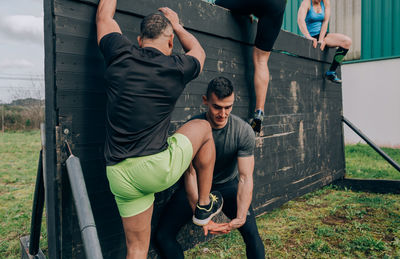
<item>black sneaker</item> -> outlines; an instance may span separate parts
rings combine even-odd
[[[193,223],[197,225],[202,226],[207,225],[211,219],[221,211],[223,204],[223,200],[222,195],[217,191],[215,191],[210,193],[210,204],[202,206],[198,204],[196,206],[195,212],[192,219]]]
[[[257,110],[254,114],[254,116],[250,123],[251,127],[253,128],[254,132],[259,133],[260,133],[261,129],[261,127],[263,119],[263,111],[259,110]]]
[[[332,71],[327,71],[325,74],[325,76],[326,78],[334,83],[340,84],[341,82],[342,84],[342,80],[337,76],[336,72]]]

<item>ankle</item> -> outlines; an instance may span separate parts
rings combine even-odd
[[[257,119],[261,120],[262,122],[264,114],[263,110],[257,109],[254,113],[254,118]]]
[[[206,206],[210,204],[210,199],[208,195],[207,198],[203,199],[199,199],[198,204],[201,206]]]
[[[263,115],[264,114],[264,110],[260,108],[256,108],[254,112],[255,114],[259,114]]]

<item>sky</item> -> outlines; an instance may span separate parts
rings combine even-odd
[[[44,83],[43,79],[44,73],[44,56],[43,33],[43,0],[1,0],[0,3],[0,103],[8,103],[15,99],[30,97],[39,98],[44,98]]]

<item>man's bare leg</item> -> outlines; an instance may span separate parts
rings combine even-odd
[[[196,172],[192,164],[190,166],[185,173],[184,176],[185,190],[186,190],[188,201],[194,213],[196,205],[196,204],[198,200],[198,192],[197,177]]]
[[[269,81],[269,74],[268,61],[270,56],[270,52],[264,51],[255,47],[253,49],[254,77],[254,82],[256,98],[256,104],[255,111],[259,110],[264,111],[264,108]]]
[[[151,221],[153,210],[153,204],[149,209],[137,215],[130,217],[126,218],[122,217],[123,227],[125,232],[127,249],[127,259],[146,259],[148,251],[150,241],[151,225]]]
[[[193,159],[192,164],[196,170],[198,187],[199,199],[198,203],[201,205],[206,205],[210,203],[209,194],[211,189],[213,173],[215,161],[215,145],[213,140],[211,127],[206,120],[193,120],[186,123],[180,128],[176,132],[184,135],[191,141],[193,149]]]
[[[212,135],[211,127],[206,120],[193,120],[183,125],[183,126],[175,132],[185,135],[191,141],[193,150],[192,163],[197,173],[198,193],[198,203],[201,205],[208,205],[210,202],[209,194],[211,189],[213,173],[215,161],[215,146]],[[153,210],[153,206],[144,212],[134,216],[126,218],[122,218],[127,244],[127,259],[147,258],[147,256],[150,239],[151,227],[151,219]]]
[[[263,120],[264,110],[269,81],[269,74],[268,63],[270,52],[268,51],[264,51],[254,46],[253,51],[254,75],[254,84],[256,97],[256,101],[255,112],[252,120],[250,124],[254,131],[259,133],[261,130],[261,125]]]

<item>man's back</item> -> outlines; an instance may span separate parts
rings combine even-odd
[[[176,102],[183,90],[186,83],[196,77],[200,70],[199,62],[195,58],[185,55],[178,55],[168,56],[154,48],[139,48],[135,46],[124,36],[118,33],[110,33],[102,38],[100,46],[105,58],[107,65],[105,78],[108,82],[107,94],[108,98],[106,120],[106,135],[105,154],[107,165],[115,164],[129,157],[145,156],[163,151],[167,146],[166,140],[172,112]]]

